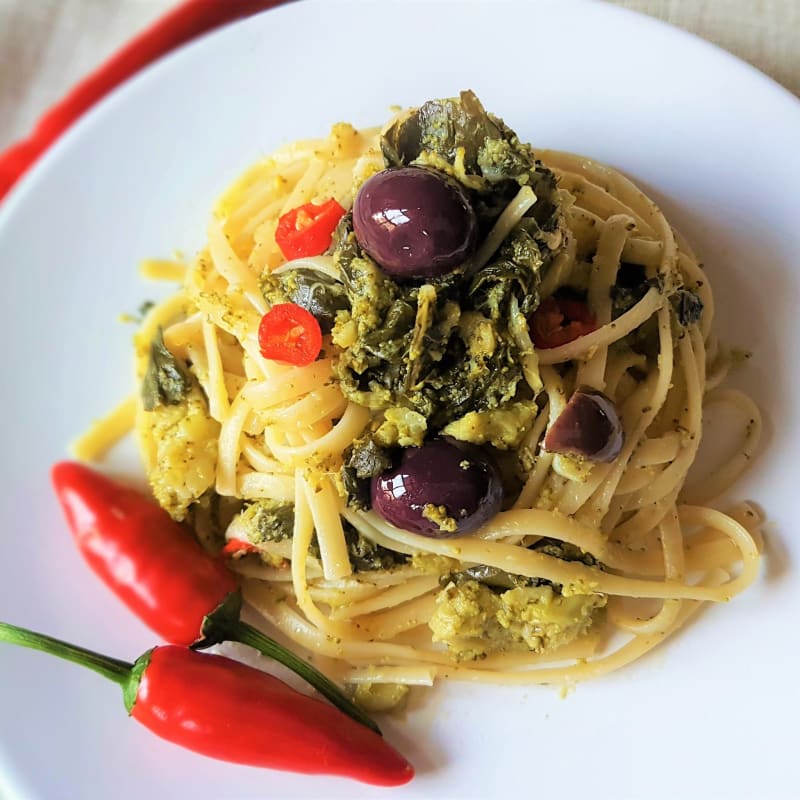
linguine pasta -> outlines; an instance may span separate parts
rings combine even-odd
[[[675,633],[703,604],[727,601],[750,585],[758,574],[761,518],[754,507],[742,503],[724,513],[706,505],[726,490],[746,466],[759,440],[760,415],[750,398],[720,386],[730,361],[712,334],[713,294],[702,266],[653,201],[616,170],[570,153],[538,150],[537,157],[556,175],[564,216],[563,236],[538,290],[543,300],[565,286],[581,286],[598,322],[597,329],[560,346],[536,350],[522,367],[528,384],[537,390],[538,413],[515,450],[525,474],[514,500],[472,535],[442,539],[399,529],[372,510],[348,506],[340,475],[347,449],[381,414],[346,397],[334,375],[339,346],[327,335],[319,358],[307,366],[290,366],[260,356],[257,327],[269,305],[260,288],[259,276],[301,267],[339,279],[337,260],[326,254],[287,264],[275,241],[276,222],[284,213],[307,202],[334,197],[348,210],[361,182],[384,166],[377,129],[359,131],[339,123],[327,138],[292,143],[251,168],[223,195],[209,223],[207,246],[192,263],[147,262],[146,275],[180,281],[178,292],[149,311],[136,337],[137,377],[145,377],[151,345],[160,328],[167,351],[186,364],[196,389],[185,403],[158,417],[132,396],[79,442],[79,454],[92,459],[133,426],[157,497],[175,516],[191,515],[191,506],[175,498],[213,495],[242,502],[275,501],[293,508],[291,537],[250,543],[257,551],[230,560],[243,582],[244,596],[270,626],[325,661],[341,680],[353,684],[431,685],[436,679],[513,683],[564,683],[599,676],[632,662]],[[437,641],[430,624],[454,575],[477,565],[558,589],[558,598],[592,597],[597,610],[580,634],[565,641],[534,637],[478,653],[454,652]],[[581,464],[570,456],[546,451],[542,442],[577,385],[601,391],[615,402],[626,437],[620,453],[611,463]],[[736,455],[697,485],[686,481],[701,441],[704,407],[727,403],[742,413],[746,430]],[[521,187],[478,247],[472,261],[484,265],[538,199],[530,187]],[[625,264],[642,268],[650,286],[626,311],[615,316],[611,300]],[[357,569],[348,549],[347,530],[399,557],[389,568]],[[701,319],[679,326],[670,295],[683,286],[702,300]],[[535,545],[546,541],[574,547],[585,557],[569,561]],[[629,345],[646,328],[656,349],[646,354]],[[228,539],[247,538],[235,519],[223,534]],[[198,528],[198,536],[212,549],[222,542]]]

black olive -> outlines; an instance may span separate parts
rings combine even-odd
[[[463,189],[455,181],[436,171],[419,167],[390,168],[378,173],[365,182],[355,198],[353,210],[354,232],[360,246],[391,276],[402,279],[437,277],[446,274],[462,263],[473,251],[477,238],[477,217]]]
[[[594,462],[612,462],[619,454],[624,444],[624,433],[620,419],[613,401],[601,392],[587,387],[580,387],[572,395],[565,408],[548,430],[543,446],[549,452],[580,455]]]
[[[400,528],[433,537],[444,537],[469,533],[479,528],[499,511],[503,500],[503,490],[499,472],[493,462],[479,447],[450,439],[435,439],[417,448],[407,448],[403,452],[398,465],[388,469],[372,480],[371,497],[373,509],[389,522]],[[431,510],[443,507],[439,515],[454,521],[454,530],[442,530],[438,518],[431,518]]]

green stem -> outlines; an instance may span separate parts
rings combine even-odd
[[[97,653],[48,636],[0,621],[0,641],[41,651],[88,668],[100,674],[125,688],[130,678],[133,664]]]
[[[230,620],[225,623],[225,638],[245,644],[284,665],[302,678],[340,710],[380,735],[381,731],[373,720],[361,709],[350,700],[334,682],[310,664],[249,624],[239,620]]]

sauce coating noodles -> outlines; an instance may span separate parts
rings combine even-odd
[[[743,503],[724,513],[704,505],[733,483],[757,445],[761,416],[751,400],[735,390],[718,388],[730,361],[712,336],[713,294],[701,265],[652,200],[616,170],[572,154],[537,150],[537,157],[556,174],[564,208],[566,234],[538,289],[542,300],[580,282],[597,320],[596,330],[559,346],[538,351],[528,367],[541,383],[540,410],[517,450],[527,453],[526,472],[514,502],[470,537],[436,538],[394,528],[373,511],[347,507],[339,475],[347,447],[364,432],[375,413],[345,397],[334,376],[337,348],[326,335],[320,359],[301,368],[265,360],[259,353],[257,330],[268,305],[259,287],[260,274],[301,267],[339,279],[337,262],[327,254],[287,264],[274,240],[278,217],[303,204],[332,197],[350,209],[358,185],[383,166],[378,129],[359,131],[340,123],[327,138],[293,143],[251,168],[224,194],[209,225],[207,247],[191,265],[149,261],[149,277],[183,278],[178,293],[149,312],[136,337],[137,377],[146,374],[150,344],[160,327],[167,350],[187,363],[198,388],[198,421],[180,432],[184,466],[173,467],[165,443],[186,420],[186,412],[157,428],[140,400],[129,399],[81,441],[81,455],[94,458],[131,424],[135,426],[151,481],[170,482],[196,498],[205,491],[247,502],[267,500],[294,506],[290,537],[256,543],[262,554],[231,560],[243,580],[245,599],[290,640],[323,657],[341,680],[355,684],[431,685],[436,678],[517,684],[567,682],[599,676],[633,662],[679,629],[704,603],[727,601],[751,584],[758,573],[761,519],[755,507]],[[517,576],[528,587],[560,586],[559,603],[575,597],[601,597],[591,624],[567,641],[548,643],[540,631],[513,646],[472,654],[448,652],[428,627],[454,575],[477,566]],[[577,385],[601,391],[615,402],[626,436],[617,458],[582,470],[571,457],[543,450],[542,440]],[[685,485],[701,439],[704,405],[729,402],[743,414],[747,428],[736,456],[699,485]],[[474,261],[485,263],[537,198],[525,188],[509,204],[479,248]],[[347,543],[351,533],[402,558],[388,568],[356,569]],[[615,288],[627,263],[643,269],[649,288],[616,317],[612,305]],[[681,286],[693,292],[703,304],[701,319],[680,326],[669,294]],[[545,542],[576,548],[585,557],[568,560],[536,545]],[[655,351],[646,355],[630,346],[631,335],[648,330]],[[241,534],[233,523],[227,538]]]

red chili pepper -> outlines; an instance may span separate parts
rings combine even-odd
[[[312,363],[320,353],[322,345],[322,332],[318,321],[309,311],[293,303],[276,304],[263,316],[259,326],[258,337],[261,354],[266,358],[298,366],[306,366]]]
[[[166,641],[177,644],[191,645],[200,638],[205,617],[238,592],[238,583],[222,561],[210,557],[186,528],[175,521],[158,505],[145,499],[139,492],[119,484],[79,463],[62,461],[52,468],[52,481],[78,548],[91,567],[141,620]]]
[[[303,257],[320,255],[330,246],[335,228],[346,210],[333,198],[320,204],[308,203],[291,210],[280,217],[276,229],[275,240],[286,258],[290,260]]]
[[[273,676],[223,656],[198,653],[190,649],[174,645],[152,648],[132,664],[105,656],[38,633],[0,622],[0,640],[42,651],[89,668],[120,684],[128,713],[159,737],[208,757],[240,764],[310,774],[340,775],[373,785],[395,786],[407,783],[415,775],[412,765],[379,736],[323,702],[301,694]]]
[[[586,303],[570,296],[556,294],[544,300],[532,315],[529,321],[531,334],[534,345],[540,349],[550,349],[566,344],[597,329],[597,321]]]
[[[241,642],[276,660],[295,672],[341,710],[376,732],[380,732],[375,723],[342,692],[336,684],[304,660],[239,618],[242,600],[236,579],[222,560],[207,554],[187,528],[175,521],[151,499],[79,463],[64,461],[56,464],[52,470],[53,485],[79,550],[98,577],[146,624],[168,642],[202,648],[224,641]]]

